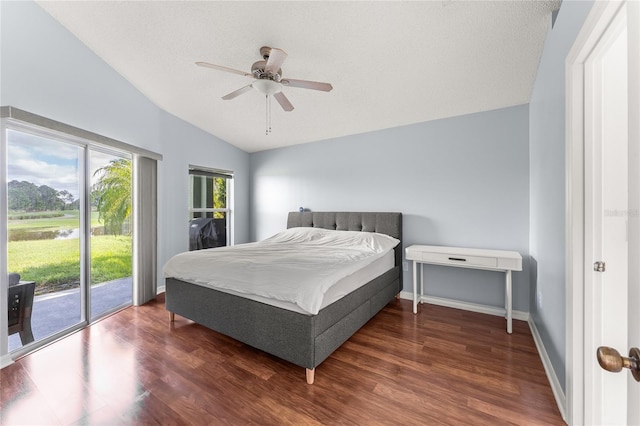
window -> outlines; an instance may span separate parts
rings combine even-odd
[[[232,197],[232,172],[227,171],[190,166],[189,173],[190,177],[189,224],[189,250],[195,250],[219,247],[231,245]]]

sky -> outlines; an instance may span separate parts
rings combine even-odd
[[[8,164],[8,181],[14,180],[31,182],[39,186],[46,185],[59,191],[65,190],[71,193],[77,200],[80,189],[79,183],[80,177],[80,165],[84,150],[81,146],[63,142],[15,130],[8,130],[7,136]],[[91,150],[91,176],[99,168],[109,163],[109,161],[116,158],[114,155]]]

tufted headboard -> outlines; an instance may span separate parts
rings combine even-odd
[[[402,234],[402,213],[388,212],[289,212],[287,222],[287,228],[300,227],[315,227],[327,229],[370,232],[382,233],[391,236],[401,241],[395,249],[395,264],[399,267],[400,285],[402,289],[402,255],[403,251]]]

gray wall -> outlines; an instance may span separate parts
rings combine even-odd
[[[565,68],[565,59],[592,6],[592,2],[564,1],[553,29],[548,33],[530,103],[530,202],[531,206],[530,223],[531,287],[531,314],[542,339],[556,374],[564,388],[565,384],[566,305],[565,258]]]
[[[303,207],[313,210],[399,211],[404,214],[404,247],[415,243],[514,250],[523,254],[525,271],[514,273],[514,309],[529,312],[528,240],[529,236],[529,180],[528,105],[509,108],[429,122],[251,154],[251,240],[260,240],[286,227],[286,212]],[[504,303],[504,273],[426,266],[428,295],[499,307]],[[405,273],[404,290],[411,290],[412,274]]]
[[[2,2],[1,6],[1,68],[0,105],[10,105],[36,114],[163,154],[164,160],[159,163],[158,171],[159,205],[158,237],[159,269],[171,255],[188,249],[188,164],[193,164],[234,171],[236,192],[235,209],[235,242],[248,242],[249,207],[249,154],[169,114],[156,106],[43,10],[34,2]],[[162,276],[159,272],[159,285],[163,285]]]

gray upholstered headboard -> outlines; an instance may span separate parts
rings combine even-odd
[[[315,227],[327,229],[370,232],[374,232],[386,234],[398,239],[401,241],[395,249],[395,264],[399,267],[400,281],[401,289],[403,284],[402,279],[402,213],[390,212],[290,212],[288,215],[287,228],[300,227]]]

